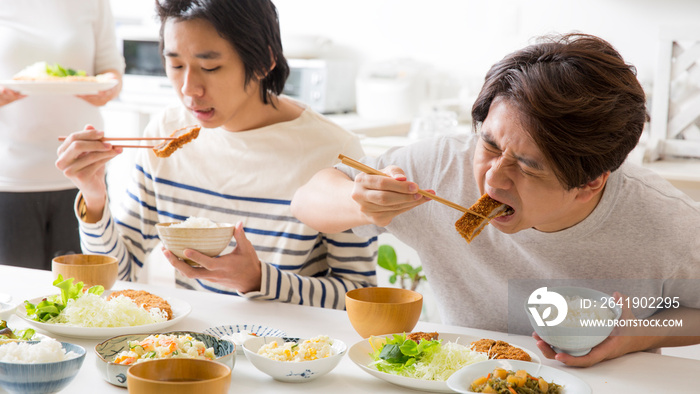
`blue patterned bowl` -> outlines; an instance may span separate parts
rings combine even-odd
[[[280,346],[287,342],[294,342],[301,343],[303,339],[296,338],[264,337],[256,337],[246,340],[243,347],[245,354],[249,361],[258,369],[276,380],[286,382],[308,382],[324,375],[328,373],[336,367],[344,355],[347,351],[347,346],[341,341],[336,339],[332,339],[332,345],[333,355],[325,358],[308,361],[295,362],[274,360],[261,355],[257,354],[258,350],[265,344],[272,342],[277,342]]]
[[[63,389],[75,378],[85,359],[86,350],[82,346],[64,342],[60,342],[66,353],[71,351],[79,355],[70,359],[56,362],[42,363],[22,363],[0,362],[0,387],[11,393],[52,393],[57,392]],[[28,341],[25,343],[32,344],[40,343],[39,341]]]
[[[131,365],[125,365],[112,362],[117,354],[125,350],[129,350],[129,341],[140,341],[151,335],[157,335],[153,333],[147,333],[143,334],[135,334],[116,336],[96,345],[95,350],[97,355],[96,362],[98,368],[106,381],[114,385],[122,387],[127,387],[127,371]],[[212,347],[216,356],[214,360],[228,366],[232,369],[235,365],[236,349],[236,345],[228,340],[221,339],[209,334],[196,332],[184,331],[174,331],[172,332],[160,333],[160,335],[190,335],[196,340],[203,342],[207,348]]]
[[[253,324],[235,324],[233,325],[225,325],[208,328],[203,332],[222,339],[226,339],[235,343],[238,354],[244,354],[243,347],[243,343],[248,339],[252,337],[261,337],[265,336],[270,337],[284,337],[288,335],[284,332],[275,328]]]

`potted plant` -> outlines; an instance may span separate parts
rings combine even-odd
[[[408,289],[415,291],[421,281],[428,279],[422,274],[422,267],[421,265],[414,267],[407,262],[403,263],[398,263],[397,256],[394,248],[389,245],[380,245],[378,251],[378,265],[383,268],[391,272],[392,274],[389,278],[389,283],[394,284],[398,281],[401,288]]]

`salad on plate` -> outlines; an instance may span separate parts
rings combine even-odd
[[[370,366],[382,372],[415,379],[437,381],[445,381],[456,371],[466,365],[489,359],[488,355],[471,349],[467,346],[454,342],[445,342],[438,338],[438,333],[414,333],[404,334],[395,334],[387,338],[370,337],[369,342],[374,350],[371,356],[374,361]]]

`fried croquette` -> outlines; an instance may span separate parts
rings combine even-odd
[[[200,126],[191,126],[183,128],[174,131],[171,136],[176,139],[166,141],[158,145],[153,148],[154,153],[159,157],[164,158],[168,157],[174,153],[175,151],[198,137],[200,129]]]
[[[483,339],[471,343],[471,349],[479,352],[486,353],[490,359],[507,359],[527,361],[531,361],[531,358],[529,354],[523,350],[503,341],[498,341],[490,339]]]
[[[424,332],[413,332],[406,335],[407,339],[413,340],[414,342],[419,343],[421,339],[430,340],[437,340],[439,335],[437,332],[428,333]]]
[[[455,224],[455,228],[465,239],[469,244],[483,230],[490,220],[496,217],[512,213],[512,208],[500,202],[493,199],[487,194],[483,194],[476,203],[472,205],[469,209],[483,216],[482,218],[467,211]]]

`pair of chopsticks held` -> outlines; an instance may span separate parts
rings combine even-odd
[[[108,137],[103,138],[98,141],[168,141],[175,140],[177,137]],[[113,147],[128,148],[154,148],[156,145],[113,145]],[[57,139],[60,141],[64,141],[67,137],[61,136]]]
[[[465,213],[469,213],[475,215],[484,219],[489,220],[486,216],[450,201],[421,189],[417,193],[436,201]],[[389,175],[375,169],[341,154],[338,157],[342,163],[367,174],[383,176],[389,177]]]

